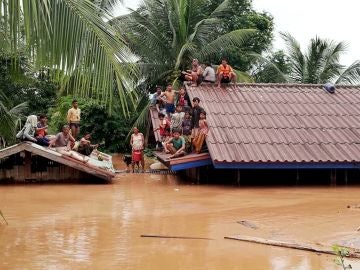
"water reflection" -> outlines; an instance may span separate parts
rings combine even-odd
[[[346,205],[358,203],[359,188],[338,189],[322,188],[300,188],[236,189],[228,187],[210,186],[178,185],[174,176],[148,175],[123,175],[112,185],[0,186],[0,205],[9,222],[9,226],[0,226],[0,269],[226,269],[279,270],[297,269],[301,270],[316,269],[336,269],[331,256],[321,255],[305,252],[259,245],[222,239],[224,236],[239,235],[247,235],[273,239],[325,244],[344,243],[359,248],[359,237],[354,232],[354,224],[360,224],[360,211],[347,210]],[[193,240],[150,238],[141,238],[140,234],[209,237],[215,240]],[[237,224],[238,220],[249,220],[257,224],[257,230]],[[353,268],[360,267],[359,262],[351,261]]]

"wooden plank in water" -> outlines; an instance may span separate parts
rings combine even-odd
[[[247,242],[260,244],[273,246],[287,248],[300,250],[313,252],[326,254],[333,255],[337,255],[336,252],[329,248],[322,246],[317,246],[305,243],[298,243],[282,241],[273,240],[255,237],[243,236],[233,236],[229,237],[223,237],[226,239]],[[360,251],[349,248],[348,247],[349,253],[349,258],[360,258]]]
[[[190,239],[201,240],[215,240],[211,238],[200,237],[196,237],[182,236],[177,236],[161,235],[148,235],[144,234],[146,235],[142,235],[139,237],[156,238],[161,238],[178,239],[187,239],[192,240]]]

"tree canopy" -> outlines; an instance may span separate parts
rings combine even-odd
[[[125,31],[125,38],[132,50],[138,58],[138,63],[144,77],[144,83],[149,86],[166,81],[172,80],[178,76],[180,70],[188,68],[192,58],[196,58],[201,60],[218,59],[229,51],[234,48],[241,48],[250,38],[256,34],[256,29],[242,29],[231,27],[225,27],[224,21],[230,21],[233,8],[230,0],[220,1],[198,0],[146,0],[137,10],[133,10],[130,14],[118,18],[112,21],[112,25]]]
[[[301,83],[320,84],[330,82],[338,84],[352,84],[360,82],[360,61],[356,61],[348,67],[346,67],[340,63],[340,56],[346,52],[347,48],[346,44],[342,42],[337,42],[316,37],[310,40],[310,43],[306,51],[303,52],[298,42],[293,36],[288,33],[282,33],[282,35],[287,47],[286,53],[289,60],[289,80],[292,82]]]
[[[114,103],[114,99],[117,95],[124,114],[128,114],[130,105],[135,105],[134,94],[135,94],[133,82],[137,75],[137,70],[131,59],[131,53],[120,34],[110,25],[105,21],[111,19],[108,11],[117,1],[110,0],[106,1],[74,0],[2,0],[0,4],[0,17],[1,21],[0,34],[0,47],[7,51],[18,52],[19,47],[24,47],[30,57],[35,69],[45,68],[49,70],[53,80],[59,82],[62,91],[66,91],[75,95],[96,99],[103,104],[110,105]]]

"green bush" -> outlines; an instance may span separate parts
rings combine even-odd
[[[110,115],[105,107],[92,100],[81,99],[77,99],[81,110],[81,120],[80,135],[82,135],[86,132],[92,132],[92,143],[99,143],[104,142],[105,144],[100,150],[114,153],[115,152],[124,152],[129,151],[129,140],[127,136],[134,122],[137,117],[137,113],[134,113],[130,118],[126,118],[120,113],[114,113]],[[56,106],[49,111],[50,123],[50,129],[51,133],[56,133],[60,131],[62,126],[66,123],[66,117],[68,109],[70,108],[73,97],[69,96],[65,96],[60,98]]]

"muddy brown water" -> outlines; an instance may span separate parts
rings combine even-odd
[[[122,174],[110,185],[46,185],[0,186],[0,207],[7,219],[9,225],[0,225],[0,269],[184,269],[274,269],[278,270],[339,269],[333,262],[334,257],[307,252],[222,239],[224,236],[241,235],[254,236],[278,240],[286,240],[304,243],[320,243],[326,245],[337,243],[360,248],[360,232],[355,231],[360,225],[360,210],[346,207],[360,204],[360,187],[338,188],[325,187],[315,188],[240,188],[216,186],[202,186],[178,184],[174,176],[129,174]],[[149,234],[202,237],[212,238],[215,240],[198,240],[141,238],[140,234]],[[241,219],[256,225],[257,229],[237,223]],[[360,269],[360,261],[352,260],[353,269]]]

